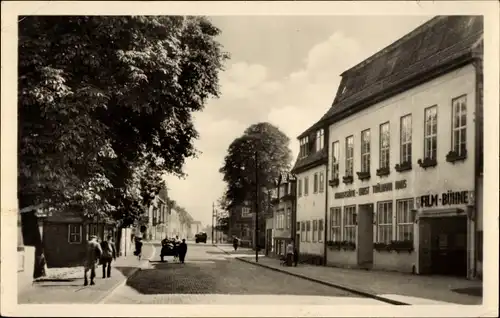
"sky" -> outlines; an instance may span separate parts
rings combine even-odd
[[[187,175],[185,179],[170,176],[166,176],[170,197],[187,210],[195,220],[201,221],[204,226],[211,224],[212,203],[224,194],[225,184],[219,171],[230,143],[241,135],[246,128],[255,123],[267,121],[276,126],[289,137],[294,163],[299,149],[297,136],[318,120],[330,107],[337,91],[341,73],[372,55],[432,18],[430,16],[230,16],[215,16],[209,18],[222,31],[218,40],[231,57],[225,64],[225,71],[220,73],[221,97],[210,100],[203,111],[195,114],[193,123],[201,136],[193,144],[202,153],[196,158],[186,160],[184,170]]]

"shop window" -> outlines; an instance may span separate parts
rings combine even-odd
[[[306,240],[307,242],[311,242],[311,221],[306,221]]]
[[[378,203],[377,214],[377,223],[378,233],[377,231],[378,238],[377,242],[384,243],[389,243],[393,240],[392,236],[393,230],[393,225],[392,218],[393,220],[392,202],[391,201],[387,202],[382,202]]]
[[[318,191],[318,173],[316,173],[314,174],[313,183],[313,193],[317,193]]]
[[[339,178],[339,142],[337,141],[332,143],[332,180],[338,180]]]
[[[407,163],[412,163],[412,118],[411,114],[401,117],[400,122],[401,127],[400,128],[400,164]]]
[[[82,242],[82,225],[80,224],[68,224],[68,242],[72,244],[77,244]]]
[[[333,241],[340,241],[342,240],[341,235],[342,231],[341,222],[341,208],[339,207],[333,207],[331,208],[330,209],[330,240]]]
[[[379,135],[380,143],[380,157],[379,168],[382,169],[389,169],[390,165],[390,124],[391,123],[387,122],[380,125],[380,137]]]
[[[319,219],[321,220],[318,220],[318,242],[323,242],[324,232],[324,224],[323,219]]]
[[[345,171],[345,175],[346,177],[353,176],[353,164],[354,146],[353,142],[354,144],[353,136],[350,136],[346,138],[346,151],[345,166],[346,164]]]
[[[437,106],[433,106],[425,109],[424,114],[425,118],[424,129],[424,158],[429,159],[437,159]]]
[[[412,212],[414,204],[413,199],[405,199],[397,201],[397,209],[396,213],[397,213],[396,217],[397,223],[397,240],[400,241],[409,240],[413,241],[413,221]]]
[[[466,152],[466,137],[467,115],[467,105],[466,94],[457,98],[453,99],[452,103],[453,109],[453,121],[452,125],[453,129],[452,136],[452,142],[453,150],[457,156],[465,156]]]
[[[356,228],[355,219],[356,207],[354,206],[348,206],[344,207],[344,240],[350,242],[355,243],[356,241]]]
[[[370,172],[370,130],[368,129],[361,132],[361,172]]]
[[[309,181],[309,177],[304,177],[304,195],[306,196],[308,195]]]
[[[317,220],[313,220],[313,229],[312,238],[312,242],[317,242],[318,236],[318,224]]]
[[[321,172],[319,174],[319,192],[322,193],[324,192],[325,183],[323,182],[325,182],[324,178],[324,174],[325,173]]]

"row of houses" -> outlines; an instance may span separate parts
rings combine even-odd
[[[483,18],[478,16],[440,16],[434,18],[372,56],[342,73],[339,88],[331,106],[322,117],[299,136],[300,151],[292,171],[281,176],[274,191],[275,203],[273,213],[266,223],[266,253],[277,256],[284,253],[285,245],[293,239],[299,251],[300,261],[331,266],[395,271],[419,274],[457,275],[469,278],[482,277],[483,215],[482,193],[483,185]]]

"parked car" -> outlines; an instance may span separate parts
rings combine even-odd
[[[201,232],[195,235],[195,242],[198,243],[202,242],[205,243],[207,242],[207,234],[205,232]]]

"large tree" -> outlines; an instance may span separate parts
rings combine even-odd
[[[45,206],[61,211],[72,209],[90,217],[101,214],[123,220],[125,225],[133,222],[162,186],[160,175],[167,173],[183,177],[182,168],[186,158],[196,156],[192,141],[198,136],[192,121],[192,113],[202,110],[208,99],[219,95],[218,75],[227,56],[216,39],[220,32],[206,17],[158,16],[27,16],[21,18],[19,23],[18,106],[19,148],[18,196],[22,213]],[[41,241],[37,240],[37,256],[43,259]]]
[[[226,209],[237,204],[241,204],[245,201],[255,201],[256,189],[262,190],[269,189],[273,186],[275,180],[281,172],[286,171],[290,168],[292,158],[289,146],[290,140],[286,135],[275,126],[266,122],[252,125],[245,130],[243,135],[235,139],[230,145],[224,160],[224,163],[220,170],[223,175],[223,179],[226,183],[226,190],[222,201]],[[266,201],[266,195],[261,195],[259,201]]]
[[[192,142],[197,136],[191,117],[193,112],[202,110],[207,100],[219,95],[218,76],[226,56],[216,38],[220,31],[204,17],[154,16],[30,16],[21,18],[19,25],[19,200],[21,209],[45,204],[55,208],[76,205],[88,214],[99,212],[122,215],[132,207],[148,202],[150,193],[157,193],[155,186],[161,174],[169,173],[181,176],[185,158],[197,155]]]

